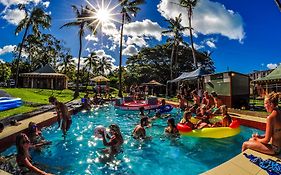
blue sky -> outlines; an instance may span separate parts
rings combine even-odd
[[[281,63],[281,13],[273,0],[251,2],[253,1],[235,0],[236,1],[222,0],[215,1],[207,0],[200,0],[197,7],[194,9],[193,24],[195,31],[195,38],[196,48],[201,51],[213,51],[211,56],[215,62],[216,72],[226,71],[227,69],[243,73],[248,73],[254,70],[263,70],[275,67]],[[21,41],[23,32],[16,36],[13,34],[17,23],[24,17],[24,13],[18,10],[16,4],[19,3],[25,3],[31,6],[38,4],[45,6],[47,12],[52,16],[52,27],[44,32],[53,34],[57,38],[64,41],[66,47],[70,48],[74,57],[78,56],[79,43],[77,31],[76,27],[59,29],[64,23],[71,21],[74,17],[74,13],[72,12],[71,5],[86,5],[87,1],[75,0],[55,0],[51,1],[41,0],[0,0],[0,59],[10,62],[12,58],[11,50]],[[124,32],[123,59],[123,63],[125,63],[126,57],[136,53],[142,47],[151,46],[165,42],[168,36],[161,36],[161,32],[167,28],[167,24],[164,20],[177,16],[182,12],[183,20],[182,25],[187,26],[186,10],[170,2],[177,2],[177,0],[147,0],[146,4],[142,5],[140,11],[130,24],[126,24]],[[103,30],[98,32],[97,36],[92,36],[88,31],[84,38],[83,56],[87,56],[91,50],[97,51],[100,56],[105,55],[111,58],[114,64],[118,66],[119,53],[119,30],[120,24],[117,22],[111,21],[103,26]],[[96,7],[98,2],[101,6],[101,0],[95,1],[90,0],[88,1]],[[112,0],[110,7],[115,6],[118,1]],[[113,18],[118,21],[121,17],[116,14]],[[185,40],[189,42],[188,31],[185,35]],[[117,13],[120,9],[117,7],[111,13]],[[104,0],[105,5],[111,1]]]

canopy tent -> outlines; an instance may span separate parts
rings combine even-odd
[[[151,93],[153,96],[155,89],[154,91],[154,87],[159,86],[165,86],[165,85],[160,83],[155,80],[152,80],[147,83],[143,83],[143,85],[152,86],[152,90]]]
[[[199,67],[199,68],[191,72],[185,72],[183,73],[178,77],[172,80],[167,81],[167,83],[173,83],[185,80],[192,80],[196,79],[201,76],[207,74],[205,70],[201,67]]]
[[[109,79],[105,77],[100,75],[100,76],[95,77],[91,79],[91,81],[100,82],[106,82],[111,81]]]
[[[160,83],[155,80],[152,80],[147,83],[143,83],[143,85],[154,86],[165,86],[165,85]]]

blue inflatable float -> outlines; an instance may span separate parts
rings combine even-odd
[[[160,114],[169,112],[174,108],[170,105],[163,105],[165,106],[160,106],[159,108],[159,112],[162,113]]]
[[[17,98],[5,97],[0,97],[0,111],[8,110],[9,109],[18,107],[22,105],[22,101],[21,98]]]

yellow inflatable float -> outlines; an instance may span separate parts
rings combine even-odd
[[[233,120],[229,127],[216,127],[210,128],[196,129],[192,130],[191,128],[186,125],[180,123],[177,125],[177,129],[178,129],[181,135],[186,136],[196,137],[209,138],[224,138],[234,136],[240,133],[240,125],[238,121],[237,120]],[[191,122],[197,123],[197,119],[193,118],[192,118]],[[213,120],[219,120],[220,117],[217,117]]]

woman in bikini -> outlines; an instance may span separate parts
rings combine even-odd
[[[250,149],[267,154],[272,155],[277,155],[281,153],[281,112],[278,108],[278,99],[280,94],[272,92],[265,97],[264,104],[266,111],[270,113],[266,120],[266,126],[265,135],[262,136],[257,134],[253,134],[252,138],[249,139],[249,141],[244,142],[242,146],[242,151],[245,151],[246,149]]]
[[[111,158],[122,151],[121,150],[122,145],[124,142],[119,126],[116,124],[111,124],[109,127],[109,131],[110,135],[106,134],[105,133],[105,132],[100,131],[100,133],[102,136],[104,146],[110,147],[108,149],[104,149],[103,152],[110,155],[108,156],[111,157]],[[109,140],[108,142],[106,138],[110,139]]]
[[[20,133],[16,138],[16,144],[17,152],[16,161],[18,165],[20,168],[22,174],[30,172],[30,171],[40,175],[52,175],[41,170],[32,164],[32,160],[30,155],[29,152],[29,148],[32,146],[29,139],[26,134]]]

